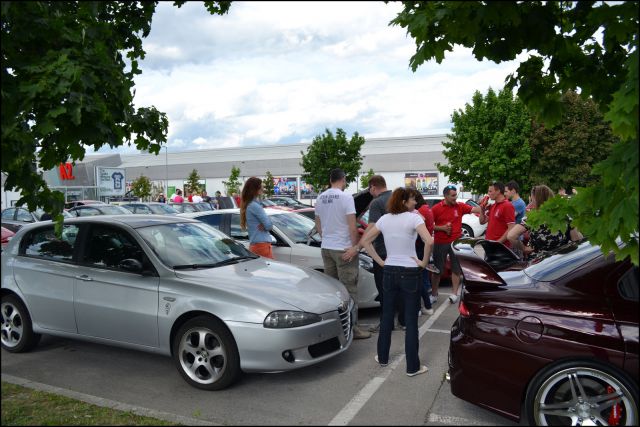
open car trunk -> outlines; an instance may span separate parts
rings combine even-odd
[[[527,264],[519,260],[518,256],[508,248],[502,244],[497,242],[481,239],[460,239],[452,244],[453,249],[461,268],[464,279],[465,287],[471,290],[479,288],[485,289],[503,286],[507,284],[504,279],[497,273],[509,270],[519,270]]]

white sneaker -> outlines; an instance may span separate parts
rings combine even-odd
[[[422,310],[418,310],[418,315],[417,313],[418,317],[420,317],[422,316]]]
[[[450,303],[454,304],[455,303],[458,301],[459,297],[456,295],[450,295],[449,298]]]
[[[428,367],[424,365],[422,365],[418,371],[411,373],[407,373],[406,375],[410,377],[411,377],[425,373],[428,371]]]
[[[431,304],[433,304],[437,302],[438,297],[433,295],[431,295],[429,296]]]
[[[380,363],[377,355],[376,354],[374,358],[377,363],[382,367],[385,367],[389,364],[387,363]]]
[[[422,314],[427,315],[432,315],[434,314],[434,310],[432,308],[430,309],[423,308],[421,311],[422,311]]]

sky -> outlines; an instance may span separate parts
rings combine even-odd
[[[490,86],[497,91],[503,87],[505,78],[516,70],[519,61],[502,62],[476,61],[469,49],[458,46],[439,65],[433,60],[420,66],[415,73],[409,68],[409,60],[415,52],[415,43],[401,27],[388,25],[401,9],[401,3],[365,2],[233,2],[227,15],[210,15],[201,2],[188,2],[180,8],[173,6],[173,2],[159,2],[149,36],[142,41],[146,56],[140,63],[142,74],[135,77],[135,107],[154,106],[167,114],[169,122],[167,149],[172,152],[216,148],[305,143],[328,130],[344,129],[349,138],[355,131],[366,138],[400,137],[449,133],[451,114],[470,102],[476,89],[485,94]],[[136,148],[125,146],[115,149],[103,148],[99,152],[136,153]]]

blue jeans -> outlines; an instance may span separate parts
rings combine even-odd
[[[421,292],[421,296],[426,309],[431,309],[432,307],[431,301],[429,297],[431,293],[432,288],[430,280],[430,272],[426,269],[422,271],[423,277]],[[423,257],[424,253],[424,244],[421,240],[416,246],[417,257],[420,261]],[[418,311],[420,308],[420,299],[418,299]]]
[[[415,267],[384,266],[382,319],[377,344],[378,359],[380,363],[388,363],[391,340],[391,335],[394,325],[395,301],[400,298],[406,307],[417,307],[419,302],[419,292],[422,286],[422,269]],[[406,327],[405,338],[405,349],[407,369],[407,373],[412,373],[418,371],[420,367],[420,362],[418,354],[418,348],[419,344],[417,310],[404,310],[404,319]]]

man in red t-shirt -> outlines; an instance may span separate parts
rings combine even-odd
[[[495,202],[489,208],[487,214],[485,203],[481,203],[480,223],[483,224],[489,222],[485,233],[485,239],[499,242],[510,248],[511,245],[507,238],[508,231],[515,225],[515,209],[511,203],[504,195],[505,187],[503,183],[499,182],[493,182],[488,189],[488,197]]]
[[[480,213],[481,208],[478,206],[472,208],[471,206],[457,201],[457,190],[455,186],[451,185],[447,185],[443,190],[444,200],[431,208],[435,224],[434,229],[434,246],[433,253],[434,263],[441,273],[432,275],[432,291],[431,302],[435,303],[437,300],[440,275],[444,270],[446,258],[448,254],[451,262],[451,277],[453,294],[449,298],[450,302],[454,303],[458,301],[458,291],[460,283],[461,270],[456,258],[451,247],[451,243],[462,236],[462,215],[472,213]]]

